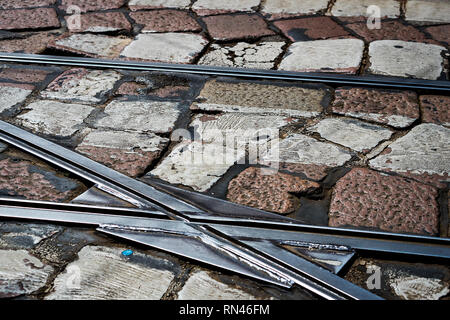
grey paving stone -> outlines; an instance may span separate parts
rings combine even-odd
[[[30,249],[34,247],[43,240],[48,238],[63,230],[63,228],[51,225],[22,223],[17,223],[5,222],[0,224],[0,248],[7,249]]]
[[[450,23],[450,2],[446,0],[408,0],[406,4],[405,11],[405,18],[407,21],[414,22],[421,24],[433,24]]]
[[[26,89],[13,86],[0,86],[0,113],[8,109],[17,104],[25,101],[28,96],[32,93],[32,89]]]
[[[334,16],[369,16],[372,12],[368,13],[369,6],[377,6],[380,11],[380,18],[396,18],[400,16],[400,2],[395,0],[337,0],[334,4],[330,13]]]

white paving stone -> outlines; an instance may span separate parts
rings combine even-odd
[[[386,18],[397,18],[400,14],[400,2],[395,0],[337,0],[333,6],[331,12],[332,16],[370,16],[374,12],[366,10],[371,6],[377,6],[380,11],[380,17]]]
[[[189,186],[200,192],[208,190],[231,166],[245,155],[245,150],[225,147],[222,144],[210,143],[203,144],[197,141],[192,142],[185,141],[178,144],[164,160],[153,170],[150,173],[170,183]]]
[[[252,44],[241,42],[233,46],[221,46],[214,43],[211,47],[212,51],[209,52],[201,58],[198,64],[205,65],[221,66],[260,69],[272,69],[275,65],[275,61],[279,55],[283,52],[282,47],[286,44],[283,42],[264,42],[257,44]]]
[[[328,5],[328,0],[304,0],[300,1],[296,0],[266,0],[263,5],[262,10],[263,13],[274,14],[314,14],[321,10],[325,10]]]
[[[5,86],[0,86],[0,113],[19,103],[21,103],[25,101],[28,96],[32,93],[32,90],[24,89],[15,87]]]
[[[136,260],[124,258],[120,253],[125,249],[115,248],[90,246],[86,246],[79,252],[77,260],[69,264],[64,272],[59,275],[54,282],[54,291],[44,299],[51,300],[140,300],[160,300],[174,278],[173,272],[164,269],[151,267],[151,261],[156,259],[134,251],[133,256]],[[140,262],[135,261],[144,261],[144,263]],[[161,260],[163,264],[165,260]]]
[[[46,100],[41,100],[30,104],[26,108],[31,110],[17,117],[22,125],[29,128],[45,134],[61,136],[69,136],[75,133],[82,126],[84,118],[87,118],[94,108],[90,106],[78,104],[69,104],[56,101]]]
[[[441,55],[442,51],[447,50],[443,47],[437,45],[396,40],[381,40],[372,42],[369,47],[370,65],[369,72],[376,74],[394,76],[420,78],[424,79],[435,80],[440,77],[443,71],[443,65],[444,61]]]
[[[103,109],[106,116],[96,121],[95,126],[99,128],[107,128],[116,130],[131,131],[142,133],[146,132],[163,133],[170,132],[174,127],[181,113],[178,102],[146,101],[122,101],[114,100]]]
[[[408,0],[406,4],[406,8],[405,19],[408,21],[422,23],[450,23],[450,1],[446,0]]]
[[[203,49],[207,45],[208,41],[200,35],[188,33],[163,33],[159,34],[141,34],[122,51],[121,55],[125,57],[173,63],[190,63]]]
[[[195,11],[207,10],[228,11],[253,11],[253,7],[258,7],[260,3],[260,0],[229,0],[225,1],[221,0],[198,0],[193,4],[192,9]]]
[[[187,281],[181,290],[178,294],[178,300],[256,300],[257,298],[250,294],[245,292],[240,289],[231,287],[214,279],[205,271],[197,271]]]
[[[330,40],[323,40],[296,42],[289,47],[288,52],[282,61],[279,67],[280,70],[297,71],[316,71],[335,72],[356,73],[360,65],[363,56],[364,42],[358,39],[334,39]]]
[[[440,279],[428,278],[413,276],[397,276],[391,279],[389,284],[395,294],[401,297],[406,300],[438,300],[442,297],[447,295],[450,291],[448,286]]]
[[[379,156],[369,162],[371,167],[377,169],[386,169],[398,172],[406,172],[418,174],[425,173],[443,175],[449,174],[450,170],[450,129],[434,124],[422,124],[415,127],[406,135],[400,138],[393,143],[389,145],[390,152]]]
[[[131,7],[135,7],[133,6],[139,7],[158,8],[162,7],[167,8],[178,8],[182,9],[187,8],[190,6],[191,1],[189,0],[130,0],[128,4]]]
[[[321,137],[328,140],[350,148],[359,152],[368,151],[378,145],[383,140],[389,139],[392,135],[392,131],[377,125],[369,124],[357,120],[347,119],[328,118],[321,121],[314,126],[308,129],[310,131],[319,133]]]
[[[54,269],[50,266],[45,264],[35,257],[31,255],[25,250],[0,250],[0,298],[14,297],[20,295],[33,293],[45,286],[47,281]]]
[[[331,167],[340,166],[351,159],[351,155],[343,149],[331,144],[318,141],[317,140],[302,134],[292,134],[283,140],[263,157],[263,162],[279,162],[299,164],[310,164],[323,165]]]

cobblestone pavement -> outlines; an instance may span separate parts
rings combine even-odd
[[[383,231],[449,237],[450,183],[450,97],[426,92],[269,81],[253,81],[174,74],[1,64],[0,69],[0,119],[26,129],[144,182],[151,178],[317,225],[360,228]],[[299,71],[322,71],[446,80],[450,18],[449,1],[387,0],[282,1],[144,0],[87,1],[69,0],[23,1],[9,0],[0,2],[0,51],[74,55]],[[285,290],[204,266],[153,250],[116,241],[86,228],[2,220],[0,224],[0,298],[33,299],[317,299],[303,289]],[[368,279],[375,269],[382,273],[380,288],[372,291],[388,299],[450,299],[450,267],[426,261],[398,261],[393,257],[358,257],[343,277],[366,288]],[[0,143],[0,195],[30,199],[69,202],[93,186],[12,147]],[[381,10],[381,29],[367,29],[367,6],[376,4]],[[68,15],[80,9],[79,25],[76,14]]]

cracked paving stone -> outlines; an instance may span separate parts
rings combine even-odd
[[[19,115],[17,118],[20,124],[35,131],[50,135],[67,137],[72,135],[76,132],[83,126],[83,122],[95,108],[86,105],[62,103],[57,101],[47,100],[41,100],[30,104],[26,108],[29,112]]]
[[[70,32],[105,32],[127,30],[131,30],[132,26],[123,13],[119,12],[98,12],[94,13],[90,13],[82,14],[78,16],[72,15],[65,16],[66,23]]]
[[[432,38],[438,41],[446,43],[447,46],[450,46],[450,24],[446,25],[434,26],[426,28],[425,31],[432,36]]]
[[[220,14],[234,12],[251,12],[260,5],[261,0],[230,0],[226,1],[210,0],[198,0],[192,5],[192,10],[201,16],[210,15]]]
[[[414,22],[420,24],[435,24],[446,23],[450,22],[450,2],[446,0],[436,0],[432,1],[426,0],[408,0],[406,4],[405,12],[405,20],[410,22]]]
[[[239,148],[237,149],[216,143],[203,144],[197,141],[185,141],[178,144],[171,152],[150,174],[168,182],[174,184],[180,184],[192,187],[194,190],[202,192],[207,190],[226,173],[229,168],[245,156],[245,150]]]
[[[422,121],[428,123],[433,123],[442,125],[450,127],[450,97],[446,96],[430,95],[420,96],[420,102],[422,114]]]
[[[345,226],[368,227],[393,232],[401,232],[431,235],[436,235],[439,230],[439,212],[437,200],[438,193],[436,188],[398,176],[390,176],[364,168],[354,168],[336,183],[332,196],[329,215],[329,225],[334,227]]]
[[[240,42],[232,46],[222,46],[214,43],[211,47],[212,50],[202,57],[198,63],[201,65],[206,65],[230,67],[250,68],[257,69],[273,69],[275,66],[275,61],[279,55],[284,51],[282,49],[285,44],[284,42],[264,42],[257,44],[251,44],[243,42]]]
[[[35,9],[28,9],[6,10],[0,10],[0,30],[30,29],[42,29],[54,27],[60,27],[60,23],[56,13],[55,9],[51,8],[37,8]]]
[[[314,117],[322,113],[324,107],[328,104],[329,96],[329,90],[324,87],[303,87],[279,85],[270,85],[257,83],[243,82],[225,82],[213,80],[207,82],[197,98],[198,102],[194,102],[191,107],[192,110],[220,111],[229,112],[281,115],[289,117]]]
[[[45,91],[41,92],[41,96],[48,99],[56,99],[66,101],[75,101],[85,103],[101,103],[107,99],[116,82],[122,78],[120,74],[114,71],[109,71],[91,70],[80,68],[72,69],[66,71],[58,77],[49,85]]]
[[[216,40],[231,40],[251,38],[256,38],[275,34],[274,31],[270,30],[265,20],[256,14],[236,14],[232,15],[219,15],[206,17],[202,18],[212,38]]]
[[[421,181],[433,183],[439,185],[439,181],[449,181],[450,137],[450,129],[434,124],[421,124],[413,128],[409,133],[390,144],[388,148],[377,157],[369,162],[370,167],[378,170],[391,171],[417,179]]]
[[[191,0],[130,0],[128,4],[128,5],[132,11],[134,11],[144,9],[167,8],[187,9],[190,5],[191,4]]]
[[[369,47],[370,65],[368,71],[373,74],[404,77],[409,77],[433,80],[439,79],[443,72],[443,58],[440,54],[447,49],[437,45],[412,42],[408,42],[396,40],[381,40],[370,43]]]
[[[34,88],[33,86],[8,83],[0,83],[0,113],[5,111],[14,106],[20,103],[23,103],[32,92]]]
[[[205,271],[198,271],[192,274],[178,294],[177,300],[257,300],[258,298],[238,288],[234,288],[226,284],[220,282],[211,277],[209,273]]]
[[[62,201],[66,201],[75,197],[84,187],[82,184],[75,180],[66,177],[43,165],[37,164],[25,159],[21,156],[9,155],[3,152],[0,156],[0,194],[4,196],[11,196],[23,198],[31,200]]]
[[[335,99],[332,105],[332,109],[333,113],[339,114],[352,117],[389,125],[396,128],[404,128],[409,126],[420,117],[417,94],[411,91],[383,90],[359,88],[348,88],[344,87],[336,89],[335,94]]]
[[[332,39],[330,40],[321,40],[297,42],[293,43],[289,48],[279,67],[280,70],[307,72],[333,72],[348,73],[355,74],[358,70],[363,57],[364,41],[357,39]],[[333,52],[332,56],[329,52]]]
[[[93,34],[88,33],[86,34],[72,34],[55,40],[47,46],[50,48],[60,50],[65,52],[79,54],[91,57],[105,57],[114,58],[118,57],[123,49],[133,41],[127,38]]]
[[[56,0],[3,0],[0,4],[0,9],[12,9],[27,8],[40,7],[44,7],[52,5],[56,3]]]
[[[371,6],[377,6],[379,9],[381,14],[380,18],[396,18],[400,16],[400,2],[395,0],[337,0],[334,4],[330,13],[334,16],[348,16],[352,17],[361,16],[370,16],[374,12],[368,12],[368,8]]]
[[[129,259],[121,254],[124,249],[99,246],[85,246],[78,254],[78,259],[69,264],[64,271],[55,279],[53,291],[44,298],[48,300],[93,300],[160,300],[176,275],[172,270],[176,267],[169,261],[153,257],[136,251]]]
[[[301,195],[305,195],[313,193],[321,187],[318,183],[302,179],[301,177],[294,176],[284,173],[280,173],[274,170],[266,170],[254,167],[250,167],[242,172],[229,183],[227,195],[227,200],[243,205],[281,214],[288,214],[296,210],[300,205],[299,199],[292,194]]]
[[[132,131],[140,133],[152,132],[155,133],[167,133],[173,130],[176,122],[181,115],[181,108],[179,102],[149,101],[122,101],[114,100],[105,107],[104,112],[106,116],[99,119],[95,122],[95,127],[100,128],[127,131]]]
[[[22,223],[9,223],[0,223],[0,248],[13,250],[24,249],[30,249],[34,247],[42,241],[62,231],[63,227],[49,225]]]
[[[25,250],[0,250],[0,298],[10,298],[32,293],[44,287],[49,277],[53,272],[53,268],[50,266],[45,264],[35,257],[31,255]]]
[[[312,127],[308,129],[309,131],[319,133],[322,138],[347,147],[359,152],[368,152],[373,148],[377,146],[381,141],[389,139],[393,133],[392,131],[383,127],[377,125],[365,123],[358,120],[350,119],[332,118],[328,118],[321,121]]]
[[[8,68],[4,69],[0,71],[0,79],[3,80],[20,82],[25,83],[40,83],[46,80],[47,76],[56,70],[49,70],[33,68]]]
[[[298,41],[315,40],[333,38],[338,37],[349,36],[349,33],[346,31],[338,24],[329,17],[314,17],[310,18],[302,18],[298,19],[282,20],[274,22],[274,25],[282,31],[284,35],[293,41]]]
[[[61,0],[61,4],[59,7],[60,9],[70,13],[75,13],[79,11],[81,13],[92,11],[96,11],[113,9],[117,9],[123,6],[126,2],[126,0]],[[70,8],[72,11],[70,12]]]
[[[195,58],[209,42],[201,35],[189,33],[162,33],[160,34],[140,34],[122,51],[121,56],[128,58],[132,58],[145,60],[174,63],[192,63]]]
[[[41,32],[29,35],[26,38],[5,40],[0,41],[0,52],[6,52],[11,53],[16,52],[32,54],[36,54],[41,53],[47,48],[47,44],[53,41],[56,37],[55,33],[47,32]]]
[[[329,0],[304,0],[300,1],[296,0],[265,0],[263,4],[261,12],[266,15],[271,19],[286,18],[286,17],[304,15],[309,15],[316,14],[327,9],[328,4]]]
[[[261,164],[267,165],[294,173],[304,173],[309,179],[320,180],[324,178],[329,168],[341,166],[351,159],[351,155],[346,151],[332,144],[321,142],[305,135],[297,134],[292,134],[284,139],[277,145],[271,148],[261,159]]]
[[[86,155],[93,160],[102,163],[115,170],[132,177],[136,177],[144,173],[147,167],[155,160],[159,157],[162,151],[169,144],[169,139],[164,138],[151,134],[142,134],[125,132],[109,131],[101,131],[97,130],[89,133],[75,150]]]
[[[198,22],[185,11],[165,10],[155,10],[151,11],[130,12],[130,17],[138,24],[143,26],[141,32],[145,33],[160,32],[190,31],[195,32],[201,31],[202,29]]]

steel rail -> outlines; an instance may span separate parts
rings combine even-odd
[[[154,71],[184,73],[214,76],[234,77],[238,77],[250,79],[263,79],[314,82],[333,84],[341,86],[346,85],[368,86],[401,89],[418,89],[432,91],[450,92],[450,81],[427,80],[406,78],[371,76],[358,76],[323,73],[308,73],[284,71],[234,68],[180,64],[157,63],[102,59],[78,57],[72,57],[15,53],[0,53],[0,62],[28,63],[33,64],[48,64],[77,67],[106,68],[119,69],[137,71]]]

